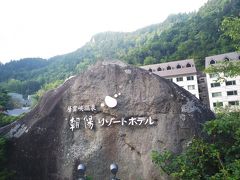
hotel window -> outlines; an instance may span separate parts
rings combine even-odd
[[[159,67],[158,66],[157,71],[162,71],[161,67]]]
[[[209,74],[210,78],[214,78],[219,76],[216,74]]]
[[[213,88],[214,87],[220,87],[220,83],[218,82],[216,83],[211,83],[211,87]]]
[[[227,91],[227,95],[229,96],[233,95],[237,95],[238,94],[236,90],[234,91]]]
[[[195,85],[188,85],[188,90],[194,90],[195,89]]]
[[[191,64],[189,63],[187,63],[186,67],[191,67]]]
[[[213,59],[212,61],[211,59],[210,64],[215,64],[216,63]]]
[[[178,64],[176,68],[179,69],[181,68],[181,65]]]
[[[230,101],[228,102],[229,106],[233,106],[231,105],[235,106],[237,105],[238,106],[239,105],[239,101]]]
[[[228,81],[226,82],[226,86],[235,85],[236,85],[236,81],[234,80],[232,81]]]
[[[194,76],[187,76],[187,80],[189,81],[190,80],[194,80]]]
[[[228,61],[231,60],[227,57],[225,57],[224,61]]]
[[[171,78],[167,79],[172,82],[173,82],[173,79]]]
[[[213,105],[213,107],[222,107],[223,106],[223,102],[214,102]]]
[[[176,78],[177,82],[183,81],[183,77],[178,77]]]
[[[214,92],[216,93],[212,93],[212,97],[218,97],[222,96],[222,93],[220,92]]]
[[[169,66],[168,65],[167,70],[171,70],[171,67]]]

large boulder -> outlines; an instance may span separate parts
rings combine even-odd
[[[151,180],[166,179],[153,164],[150,155],[152,150],[162,151],[167,150],[180,154],[193,137],[202,135],[201,129],[204,122],[214,118],[214,114],[201,103],[197,98],[175,84],[167,80],[140,68],[127,65],[119,61],[103,61],[77,76],[69,79],[62,85],[56,89],[46,93],[37,106],[21,120],[1,129],[0,133],[10,138],[9,159],[8,167],[16,172],[16,179],[76,179],[77,175],[76,169],[79,163],[84,163],[87,167],[87,174],[97,180],[110,179],[109,165],[114,162],[118,164],[119,168],[118,177],[123,180],[136,180],[140,179]]]

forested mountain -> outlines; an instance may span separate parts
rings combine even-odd
[[[149,26],[130,33],[116,32],[105,32],[94,35],[90,41],[81,48],[71,53],[53,57],[48,60],[38,59],[25,59],[18,61],[13,61],[4,65],[0,64],[0,82],[5,88],[11,91],[17,91],[26,95],[33,93],[46,84],[59,80],[63,80],[68,77],[79,72],[87,66],[98,60],[107,59],[119,59],[124,60],[130,64],[139,65],[157,63],[184,59],[189,58],[194,58],[198,67],[202,69],[204,62],[204,57],[216,54],[234,51],[238,42],[234,41],[228,37],[223,35],[221,24],[224,18],[229,17],[239,17],[240,0],[210,0],[197,12],[186,14],[171,15],[162,23]]]
[[[93,38],[87,45],[93,49],[94,56],[98,58],[102,56],[105,57],[109,57],[109,56],[126,60],[129,64],[149,64],[189,58],[194,58],[200,68],[204,63],[204,57],[214,54],[235,51],[233,42],[227,37],[222,36],[223,33],[220,28],[221,23],[224,17],[233,16],[239,16],[240,2],[239,0],[211,0],[196,13],[175,15],[176,16],[170,16],[164,23],[143,29],[132,33],[123,34],[117,33],[106,33],[95,36]],[[158,27],[164,24],[164,28],[160,28]]]
[[[39,58],[27,58],[17,61],[9,61],[11,62],[4,64],[6,65],[0,64],[0,82],[7,80],[5,79],[9,79],[26,80],[31,79],[35,72],[36,75],[40,74],[38,73],[39,69],[46,67],[48,64],[47,60]],[[28,73],[31,72],[31,74]]]

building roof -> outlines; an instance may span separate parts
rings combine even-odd
[[[196,74],[197,72],[193,59],[188,59],[186,60],[182,60],[169,62],[165,63],[155,64],[143,66],[140,67],[142,68],[151,71],[156,74],[163,77],[169,77],[182,75],[191,74]]]
[[[233,60],[235,61],[236,60],[240,60],[240,53],[235,52],[232,52],[228,53],[222,54],[206,57],[205,60],[205,67],[206,69],[209,65],[213,64],[216,64],[217,62]]]

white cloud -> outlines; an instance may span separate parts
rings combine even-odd
[[[99,32],[108,31],[132,31],[151,24],[161,22],[170,14],[181,12],[187,12],[196,10],[208,0],[201,0],[196,1],[188,0],[183,0],[179,1],[173,0],[120,0],[89,0],[85,1],[77,0],[10,0],[6,1],[0,1],[0,21],[1,25],[0,32],[0,61],[8,61],[12,59],[17,59],[27,57],[43,57],[47,58],[58,54],[62,54],[73,51],[81,46],[91,38],[91,36]]]

